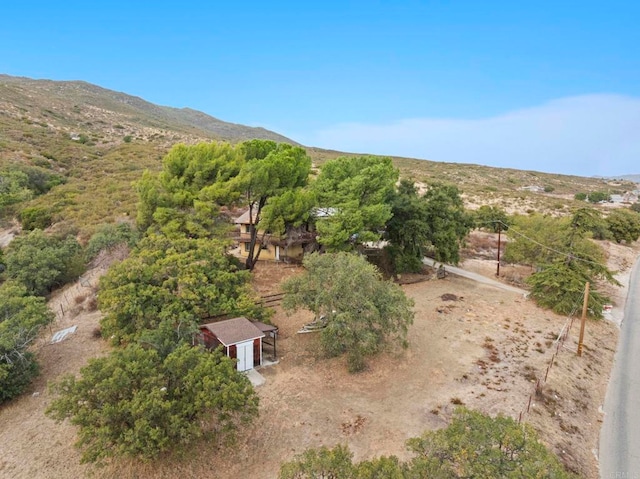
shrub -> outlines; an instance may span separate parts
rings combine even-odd
[[[52,224],[52,216],[50,211],[41,207],[29,207],[22,210],[20,214],[20,220],[23,230],[27,231],[31,231],[35,229],[45,229]]]
[[[99,226],[89,241],[85,249],[85,257],[88,262],[94,259],[101,251],[110,249],[120,244],[126,244],[130,247],[134,246],[138,240],[139,236],[138,231],[134,229],[127,223],[119,223],[117,224],[104,224]]]
[[[610,213],[610,215],[605,219],[608,228],[612,235],[614,240],[618,243],[624,241],[627,243],[631,243],[637,240],[640,236],[640,215],[627,209],[616,209]]]
[[[92,462],[115,456],[124,456],[151,459],[170,449],[185,449],[202,436],[221,440],[232,441],[236,429],[258,415],[258,399],[247,377],[236,370],[234,362],[219,350],[210,353],[189,345],[182,345],[166,356],[162,356],[154,349],[145,349],[135,343],[122,350],[116,350],[108,356],[91,360],[81,371],[81,379],[69,374],[51,388],[60,395],[52,403],[46,414],[59,421],[69,418],[74,425],[79,426],[79,439],[76,445],[83,449],[82,462]]]
[[[9,246],[6,252],[7,277],[24,285],[29,293],[40,296],[47,294],[55,288],[81,275],[84,268],[84,263],[81,252],[81,247],[73,236],[63,239],[47,235],[40,230],[34,230],[28,234],[15,238]]]
[[[609,194],[605,192],[592,192],[588,194],[587,199],[590,203],[598,203],[603,202],[610,201],[611,198]]]
[[[6,282],[0,286],[0,403],[11,399],[22,393],[38,372],[38,367],[33,354],[27,351],[30,344],[36,338],[40,328],[53,320],[53,315],[43,299],[29,295],[25,287],[17,283],[11,282]]]

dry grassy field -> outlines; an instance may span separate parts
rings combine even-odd
[[[80,284],[71,285],[52,298],[51,307],[59,313],[55,325],[44,334],[36,349],[44,370],[26,395],[0,408],[0,478],[41,478],[116,477],[120,478],[221,477],[228,474],[267,479],[276,476],[280,463],[311,446],[348,444],[358,460],[388,453],[406,457],[404,442],[422,431],[446,425],[456,403],[492,414],[503,413],[518,419],[522,412],[569,467],[584,477],[597,478],[597,462],[595,454],[601,418],[598,409],[602,403],[618,335],[618,328],[612,321],[588,322],[584,356],[576,357],[577,322],[560,349],[555,340],[568,319],[540,309],[522,296],[451,275],[442,280],[431,278],[402,287],[414,299],[416,316],[409,334],[410,348],[405,351],[388,351],[371,360],[365,373],[348,375],[343,359],[318,359],[315,335],[295,333],[311,316],[307,313],[288,315],[277,307],[273,320],[281,329],[278,345],[279,364],[260,369],[267,382],[257,390],[261,400],[259,419],[243,433],[235,446],[219,449],[217,445],[199,444],[186,458],[164,457],[154,463],[143,464],[132,461],[118,461],[101,468],[79,464],[79,453],[73,446],[76,430],[68,424],[56,424],[43,414],[51,399],[45,384],[68,372],[76,373],[88,359],[105,353],[109,346],[93,335],[101,314],[91,311],[91,295],[101,270],[95,270]],[[256,288],[263,294],[276,290],[279,279],[298,273],[292,266],[262,264],[256,273]],[[615,269],[628,269],[636,255],[633,249],[610,245],[610,265]],[[79,325],[76,333],[59,344],[47,344],[52,332],[71,325]],[[484,260],[467,261],[466,268],[492,275],[494,263]],[[536,395],[535,382],[543,379],[551,359],[555,358],[546,383]],[[527,415],[528,397],[534,397]]]

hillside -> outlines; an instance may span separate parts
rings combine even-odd
[[[72,132],[102,134],[102,143],[106,139],[114,141],[128,134],[143,139],[162,134],[161,130],[190,137],[224,140],[235,142],[254,138],[269,139],[280,142],[296,143],[285,137],[265,129],[225,122],[190,108],[175,108],[156,105],[137,97],[110,90],[82,81],[62,81],[40,80],[0,75],[0,104],[5,115],[25,121],[46,123],[50,128]]]
[[[265,129],[224,122],[201,112],[187,108],[179,109],[155,105],[139,98],[80,81],[65,82],[22,78],[0,75],[0,169],[17,164],[61,175],[66,181],[47,193],[0,215],[6,219],[26,206],[44,209],[60,227],[78,231],[86,237],[96,225],[135,214],[136,193],[132,185],[146,169],[159,171],[162,157],[173,144],[218,140],[234,142],[255,138],[294,143],[291,139]],[[455,183],[464,193],[463,198],[471,209],[483,204],[494,204],[510,210],[523,212],[533,210],[562,215],[578,204],[572,199],[577,192],[605,191],[611,194],[624,192],[636,188],[632,182],[549,174],[538,172],[402,158],[393,158],[402,175],[424,184],[436,181]],[[307,151],[316,164],[348,153],[307,147]]]
[[[26,205],[44,208],[53,215],[54,221],[88,234],[94,225],[135,214],[135,192],[131,185],[145,169],[159,170],[161,159],[171,146],[181,142],[189,144],[202,141],[222,140],[234,142],[255,138],[294,143],[290,139],[268,130],[225,122],[189,108],[179,109],[155,105],[140,98],[109,90],[84,82],[63,82],[22,78],[0,75],[0,169],[17,164],[43,169],[65,177],[67,182]]]

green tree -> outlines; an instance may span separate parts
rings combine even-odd
[[[342,252],[338,253],[308,255],[304,260],[305,273],[286,281],[283,285],[284,296],[283,307],[289,311],[303,307],[313,312],[319,320],[322,316],[326,324],[321,333],[321,346],[328,356],[347,355],[348,367],[351,373],[365,368],[365,358],[379,352],[387,343],[394,342],[406,347],[407,327],[413,323],[412,299],[407,298],[400,287],[390,282],[383,281],[377,269],[362,257],[355,254]]]
[[[164,158],[162,172],[157,176],[146,171],[137,185],[139,198],[137,220],[138,226],[142,232],[154,224],[166,234],[188,235],[194,237],[210,237],[217,225],[216,221],[219,217],[219,206],[233,199],[229,191],[213,185],[220,183],[225,184],[239,173],[240,165],[237,152],[229,143],[213,142],[189,146],[181,144],[174,146]]]
[[[292,461],[282,464],[279,475],[279,479],[350,479],[354,477],[355,473],[355,468],[352,461],[353,454],[350,451],[347,446],[338,445],[333,448],[329,448],[325,446],[318,449],[309,449],[299,455]]]
[[[239,153],[242,159],[242,166],[237,177],[232,180],[230,186],[231,191],[238,192],[248,205],[250,214],[250,240],[246,266],[249,270],[253,269],[259,257],[264,236],[269,230],[269,224],[263,224],[263,210],[270,203],[283,202],[278,199],[284,195],[288,200],[290,195],[299,195],[300,190],[307,185],[311,165],[311,161],[303,148],[283,143],[278,144],[267,140],[250,140],[239,145]],[[270,210],[270,215],[266,223],[278,223],[277,209],[274,205]],[[308,217],[309,211],[290,210],[289,213],[295,212],[298,217],[302,215]],[[263,231],[263,238],[258,238],[260,229]],[[282,222],[285,218],[281,216]]]
[[[433,431],[428,431],[419,437],[407,440],[407,448],[415,455],[408,462],[401,462],[394,456],[377,458],[353,464],[351,451],[346,446],[338,445],[331,449],[324,446],[320,448],[307,450],[281,466],[279,479],[448,479],[462,478],[569,479],[574,477],[565,470],[556,456],[545,448],[538,440],[535,430],[527,424],[520,425],[510,418],[500,415],[495,418],[460,407],[454,414],[452,421],[448,427]]]
[[[529,216],[515,215],[513,221],[509,236],[510,241],[506,244],[503,257],[504,261],[534,266],[551,262],[558,255],[555,250],[560,251],[567,245],[570,219],[560,219],[535,213]]]
[[[426,203],[423,197],[420,197],[413,182],[403,179],[391,200],[391,209],[392,215],[387,224],[386,229],[387,237],[391,244],[387,249],[390,253],[395,271],[399,273],[420,271],[423,266],[422,262],[430,245],[430,235],[431,229],[426,220]]]
[[[571,477],[564,469],[556,456],[551,453],[538,441],[536,433],[531,426],[519,424],[511,418],[499,415],[494,418],[463,408],[457,409],[449,426],[443,429],[425,432],[421,437],[410,439],[407,443],[408,448],[417,456],[410,463],[411,477],[448,478],[464,478],[473,477],[526,479],[531,478],[567,478]]]
[[[23,392],[38,371],[38,366],[32,352],[28,351],[28,347],[36,338],[41,327],[53,321],[53,315],[43,299],[29,294],[23,285],[13,282],[5,282],[0,287],[0,403],[9,400]]]
[[[587,236],[589,233],[594,239],[603,240],[611,236],[608,231],[606,223],[602,217],[601,212],[593,208],[579,208],[573,213],[570,224],[570,246],[576,238],[581,238]]]
[[[561,314],[568,314],[580,306],[585,284],[588,280],[594,287],[590,298],[590,314],[595,318],[601,317],[602,305],[607,302],[607,298],[598,292],[596,280],[603,280],[613,284],[618,284],[612,273],[606,266],[606,260],[602,248],[590,239],[591,231],[597,228],[601,221],[597,212],[588,208],[582,208],[577,210],[571,218],[556,218],[533,215],[529,217],[517,217],[516,225],[511,230],[513,239],[507,245],[504,257],[507,261],[524,263],[536,266],[538,270],[526,280],[532,286],[531,295],[541,306],[548,307]]]
[[[310,210],[302,211],[298,208],[283,208],[283,196],[294,200],[293,205],[300,207],[309,201],[300,191],[307,185],[311,162],[304,149],[287,144],[264,140],[251,140],[234,147],[226,143],[201,144],[193,146],[178,145],[171,150],[163,160],[163,171],[157,177],[147,172],[138,184],[140,200],[138,211],[138,225],[143,231],[155,224],[167,235],[188,235],[192,237],[210,237],[221,230],[223,220],[220,210],[221,206],[241,205],[249,207],[252,221],[250,246],[246,266],[252,270],[261,252],[261,245],[269,228],[280,228],[285,215],[289,221],[299,221],[307,218]],[[269,212],[263,219],[263,211]],[[264,234],[259,238],[260,230]],[[280,211],[284,216],[277,216]]]
[[[559,260],[541,268],[541,270],[527,278],[527,282],[531,287],[531,297],[540,305],[551,309],[560,314],[568,315],[577,312],[581,304],[586,282],[592,282],[594,278],[589,272],[588,268],[576,261],[565,261]],[[595,284],[589,295],[588,310],[589,317],[601,318],[604,305],[609,301],[607,297],[598,292]]]
[[[433,256],[437,261],[456,264],[460,261],[459,250],[464,239],[468,234],[473,224],[471,216],[465,212],[462,200],[456,186],[436,183],[430,186],[424,196],[426,204],[426,222],[429,226],[430,236],[429,240],[431,245],[430,249]]]
[[[292,461],[282,464],[278,478],[283,479],[400,479],[405,478],[406,468],[395,456],[375,458],[369,461],[364,461],[354,464],[352,459],[353,455],[347,446],[339,445],[332,448],[324,446],[317,449],[309,449],[295,457]]]
[[[591,203],[597,203],[610,201],[611,198],[609,194],[605,192],[590,192],[587,197],[587,200]]]
[[[80,429],[77,446],[83,449],[82,462],[93,462],[116,456],[127,456],[145,459],[155,458],[165,451],[185,450],[199,438],[206,437],[225,442],[232,441],[239,426],[247,423],[258,415],[258,398],[247,378],[236,370],[234,362],[222,354],[220,350],[209,353],[197,347],[182,345],[163,358],[155,349],[145,349],[137,345],[131,345],[124,349],[113,351],[109,356],[91,360],[81,371],[79,380],[72,375],[66,376],[51,388],[58,396],[47,410],[47,414],[58,421],[68,419]]]
[[[621,243],[623,241],[626,243],[631,243],[637,240],[640,236],[640,215],[628,209],[619,208],[611,212],[606,219],[606,224],[614,239],[617,243]]]
[[[574,199],[580,201],[586,201],[587,199],[587,194],[583,192],[579,192],[574,195]]]
[[[635,202],[628,208],[632,211],[637,212],[635,213],[640,213],[640,202]]]
[[[457,263],[459,259],[459,250],[461,243],[468,233],[472,224],[471,216],[466,213],[456,187],[440,184],[432,184],[425,195],[420,196],[414,184],[406,179],[401,181],[390,202],[392,213],[386,227],[387,236],[391,244],[390,250],[397,272],[417,271],[421,269],[424,256],[433,256],[439,261]]]
[[[157,329],[161,323],[166,322],[171,326],[168,330],[176,332],[176,339],[190,337],[202,318],[223,314],[244,315],[257,318],[264,317],[265,311],[256,305],[254,295],[249,284],[250,272],[239,270],[235,259],[225,254],[226,242],[203,238],[169,238],[161,234],[152,233],[139,242],[129,258],[115,265],[101,278],[98,299],[100,308],[105,314],[101,322],[103,336],[112,337],[115,344],[139,339],[143,333]]]
[[[316,226],[319,233],[319,242],[330,251],[353,249],[354,244],[380,240],[381,232],[392,215],[390,202],[398,179],[398,171],[394,168],[390,158],[364,157],[342,157],[326,162],[312,188],[315,193],[319,207],[331,212],[327,217],[317,219]]]
[[[475,228],[482,229],[496,233],[500,230],[503,231],[507,231],[511,222],[510,218],[504,210],[498,207],[489,205],[483,205],[472,213],[475,221]]]
[[[54,289],[80,276],[84,270],[84,264],[81,248],[77,241],[71,236],[63,239],[47,235],[40,230],[35,230],[26,235],[16,237],[7,248],[6,257],[7,277],[23,284],[31,294],[42,296],[48,294]]]

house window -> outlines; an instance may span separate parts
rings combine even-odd
[[[268,250],[268,245],[263,243],[261,246],[261,249],[266,250]]]
[[[244,251],[248,253],[249,251],[250,253],[250,243],[243,243],[244,245]]]
[[[245,224],[244,227],[245,233],[251,233],[251,225],[249,224]]]

